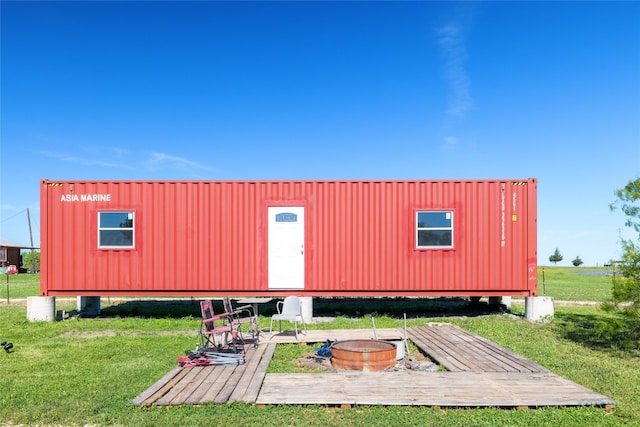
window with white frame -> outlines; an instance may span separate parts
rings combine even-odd
[[[121,249],[134,248],[134,239],[135,235],[134,220],[134,211],[102,211],[98,213],[98,247],[108,249]]]
[[[453,216],[453,211],[437,211],[416,211],[416,247],[419,249],[432,249],[453,248],[454,237]]]

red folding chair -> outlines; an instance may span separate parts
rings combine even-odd
[[[213,304],[211,300],[200,301],[202,317],[202,322],[200,331],[201,345],[202,349],[215,349],[218,351],[229,348],[236,353],[240,350],[244,351],[244,342],[241,335],[240,324],[234,321],[232,313],[227,312],[216,314],[214,313]]]

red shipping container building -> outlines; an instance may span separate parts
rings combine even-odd
[[[98,296],[210,296],[221,295],[284,296],[476,296],[537,295],[537,181],[533,179],[504,180],[346,181],[41,181],[41,294],[48,296],[71,295]]]

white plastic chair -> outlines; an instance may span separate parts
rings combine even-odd
[[[301,320],[304,330],[305,335],[306,333],[306,325],[303,318],[300,298],[296,296],[288,296],[282,301],[278,301],[276,304],[277,314],[272,315],[270,325],[270,335],[273,335],[272,329],[273,321],[278,319],[279,325],[279,331],[282,332],[281,323],[282,320],[293,322],[295,330],[295,337],[298,338],[298,330],[297,326],[298,318]]]

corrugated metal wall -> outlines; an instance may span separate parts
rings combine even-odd
[[[259,295],[263,294],[338,295],[535,295],[537,291],[536,264],[536,180],[417,181],[229,181],[41,182],[42,293],[52,295]],[[267,280],[267,206],[288,203],[305,206],[305,255],[306,279],[304,291],[269,291]],[[416,211],[423,209],[454,210],[454,248],[449,250],[415,250]],[[130,210],[135,212],[135,248],[130,250],[98,250],[97,216],[101,210]],[[81,201],[81,195],[108,195],[108,201]]]

